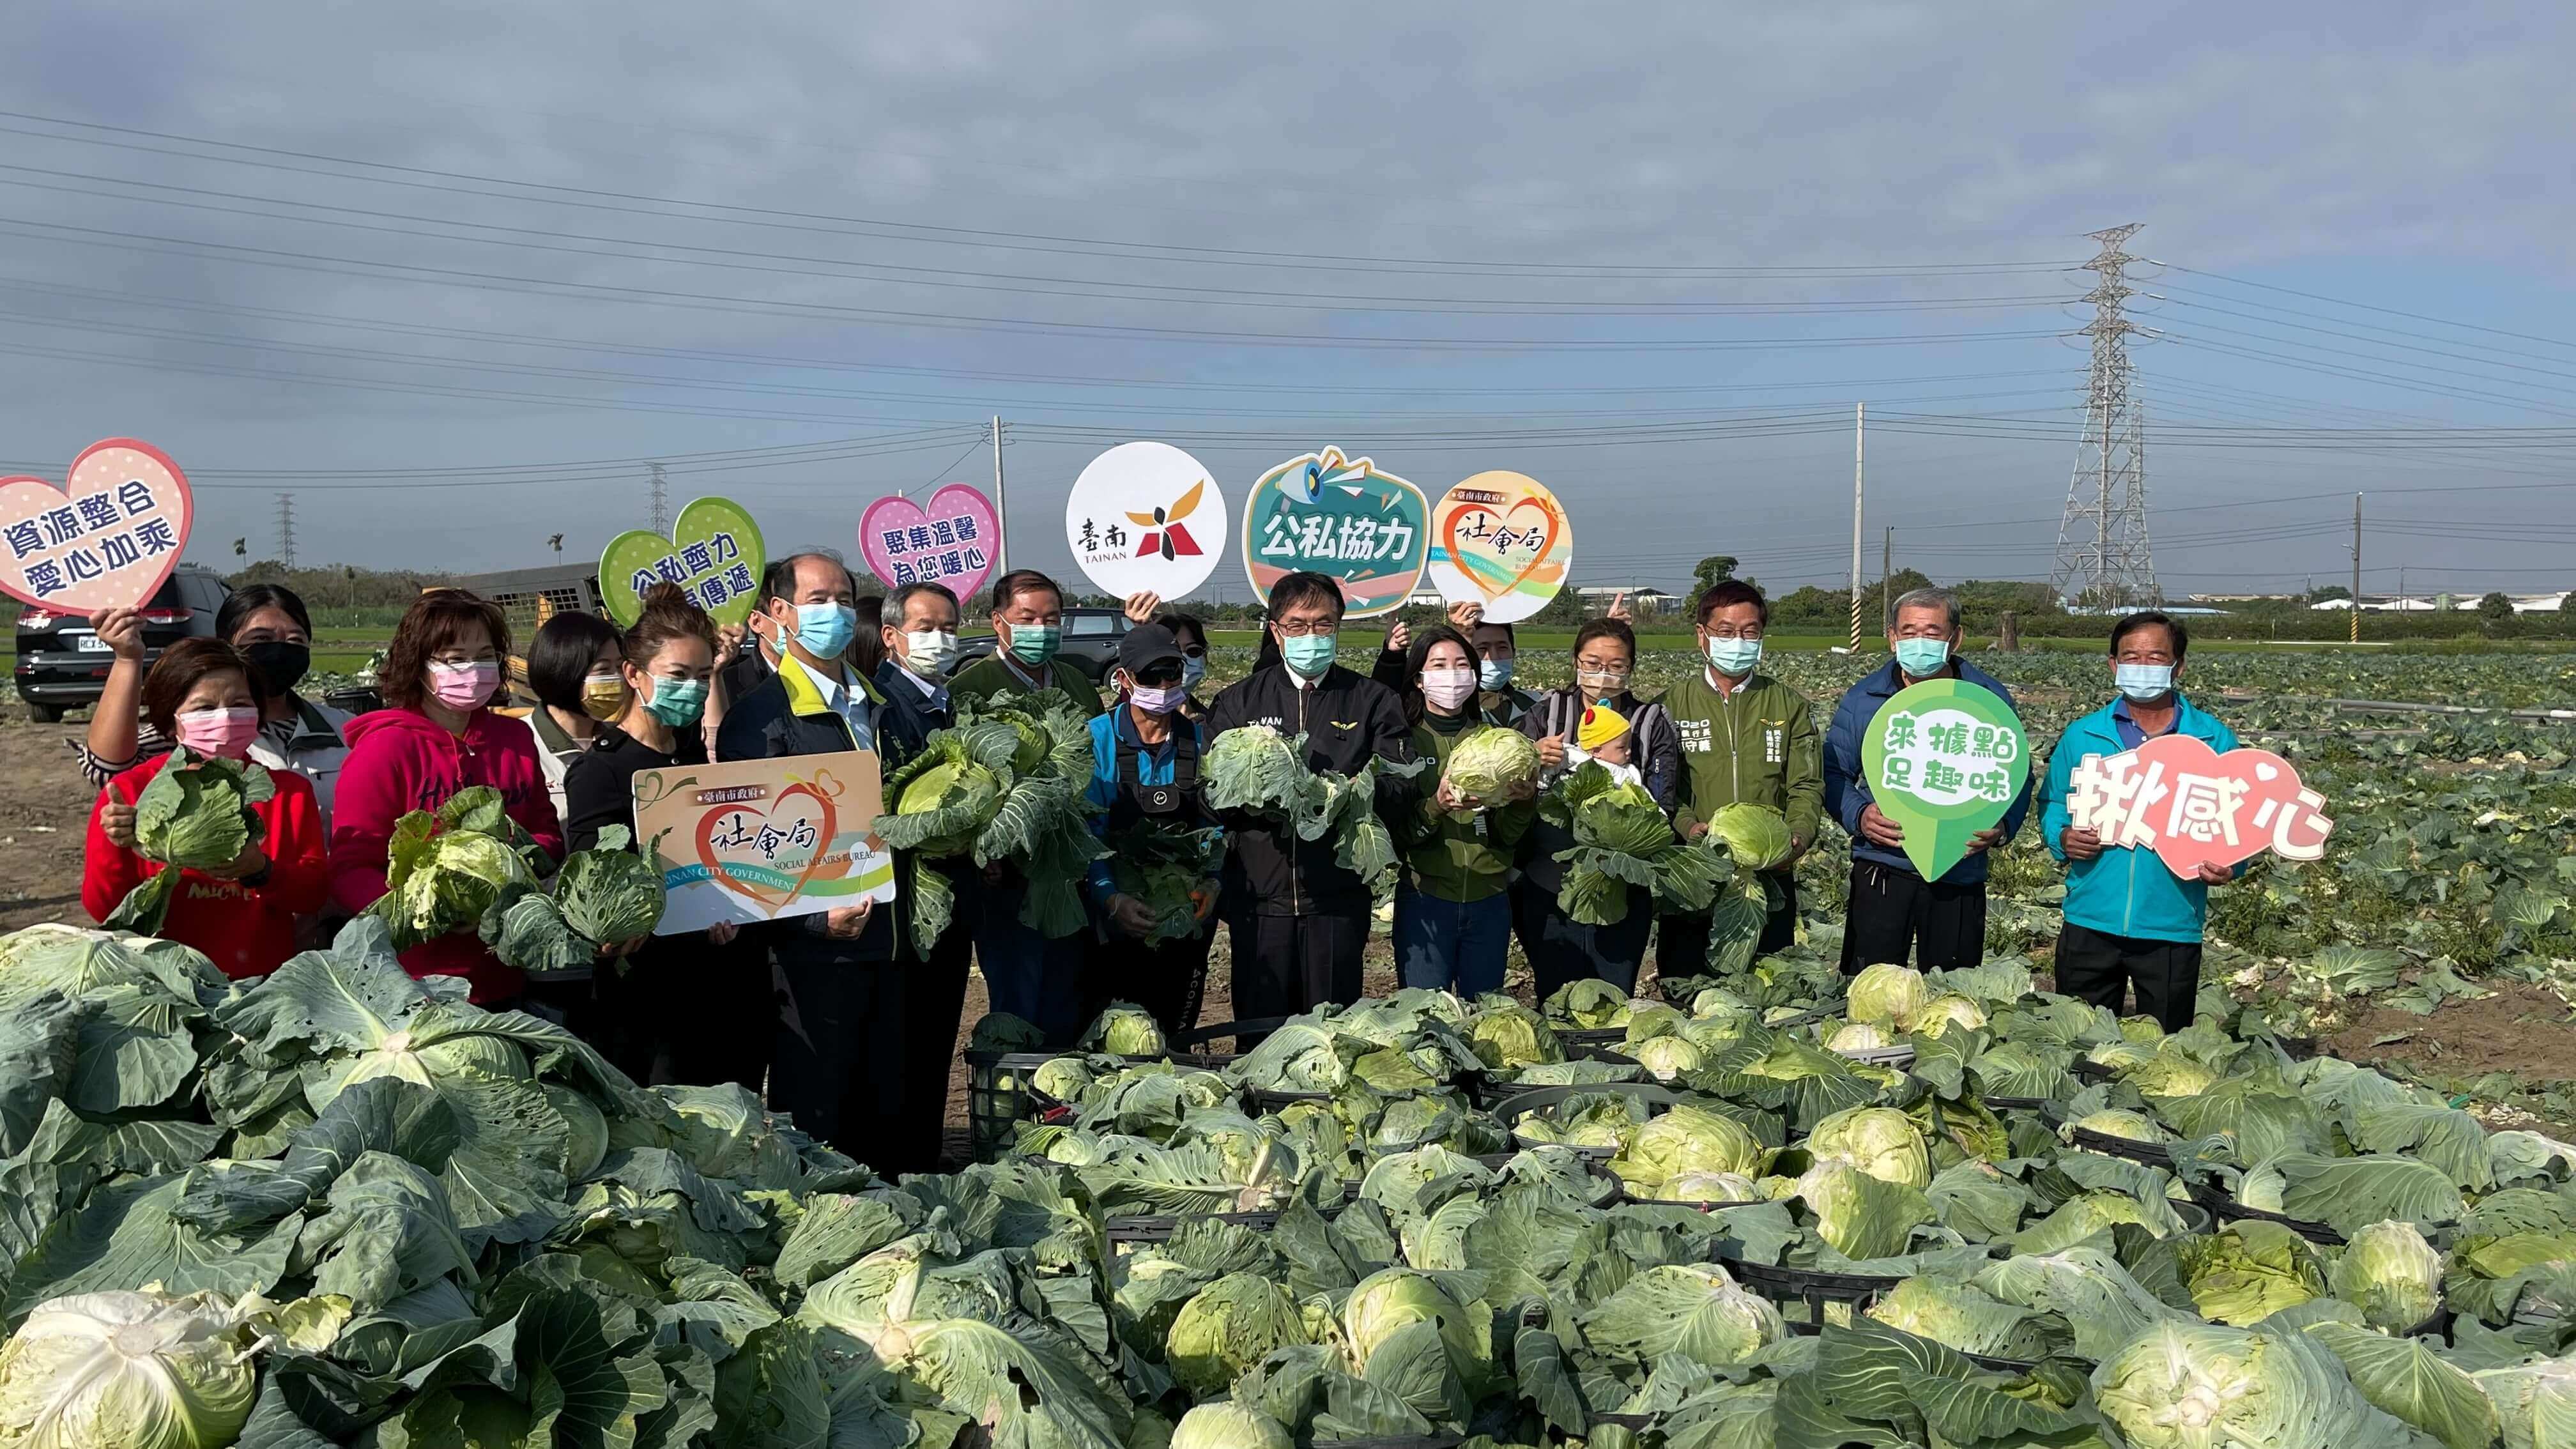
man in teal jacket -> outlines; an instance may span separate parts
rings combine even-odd
[[[2133,983],[2137,1013],[2154,1017],[2170,1032],[2192,1024],[2199,979],[2208,887],[2234,878],[2227,867],[2203,865],[2196,880],[2179,879],[2149,848],[2106,847],[2096,831],[2072,826],[2069,805],[2072,772],[2087,758],[2118,755],[2160,735],[2177,732],[2204,741],[2219,755],[2238,746],[2229,727],[2184,700],[2179,689],[2188,635],[2183,623],[2159,611],[2140,611],[2119,619],[2111,633],[2110,657],[2119,696],[2110,706],[2071,722],[2054,748],[2041,798],[2043,839],[2052,853],[2068,866],[2065,923],[2056,947],[2056,990],[2119,1012]]]

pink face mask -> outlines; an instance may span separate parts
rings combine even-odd
[[[500,666],[496,661],[478,661],[464,664],[431,663],[428,667],[429,692],[443,705],[453,710],[466,711],[478,708],[489,701],[499,684]]]
[[[257,710],[245,707],[200,710],[177,714],[174,721],[177,741],[189,750],[200,755],[238,760],[245,757],[249,746],[258,735],[260,721]]]
[[[1426,701],[1444,711],[1454,711],[1477,692],[1478,672],[1471,669],[1433,669],[1422,672],[1421,685]]]

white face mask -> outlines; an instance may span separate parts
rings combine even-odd
[[[955,661],[959,653],[958,636],[954,631],[924,630],[903,632],[905,666],[920,677],[933,678],[944,676]]]

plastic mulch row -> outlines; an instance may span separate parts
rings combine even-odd
[[[2054,1103],[2051,1098],[1998,1095],[1987,1095],[1979,1098],[1982,1103],[1992,1110],[2046,1112]]]
[[[1806,1322],[1792,1322],[1791,1330],[1804,1336],[1822,1332],[1828,1306],[1841,1305],[1857,1316],[1874,1304],[1879,1296],[1906,1280],[1900,1277],[1832,1272],[1757,1263],[1720,1256],[1718,1261],[1741,1286],[1776,1302],[1802,1304],[1808,1311]],[[1970,1361],[1991,1371],[2019,1375],[2033,1370],[2035,1363],[1963,1353]]]
[[[2313,1243],[2329,1246],[2340,1246],[2346,1243],[2345,1237],[2327,1224],[2302,1220],[2245,1206],[2236,1202],[2206,1183],[2196,1182],[2190,1185],[2193,1201],[2208,1210],[2218,1222],[2259,1221],[2274,1223],[2288,1228]]]
[[[2167,1144],[2143,1141],[2116,1136],[2074,1126],[2067,1133],[2070,1146],[2155,1167],[2169,1169],[2173,1166],[2170,1148]]]

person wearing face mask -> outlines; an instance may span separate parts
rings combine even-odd
[[[1297,1015],[1325,1002],[1354,1002],[1362,992],[1362,953],[1369,934],[1372,900],[1367,882],[1335,862],[1332,841],[1304,841],[1274,818],[1236,810],[1223,818],[1229,840],[1220,910],[1229,927],[1236,1019]],[[1280,659],[1219,693],[1201,732],[1212,744],[1229,730],[1258,725],[1305,739],[1305,763],[1313,769],[1351,775],[1372,758],[1407,764],[1413,756],[1402,704],[1386,686],[1335,663],[1345,604],[1339,583],[1324,575],[1301,571],[1282,575],[1270,588],[1265,632]],[[1421,790],[1411,781],[1380,774],[1374,802],[1381,818],[1407,831]]]
[[[1025,694],[1046,689],[1060,690],[1089,715],[1096,716],[1104,709],[1099,690],[1076,666],[1058,656],[1063,636],[1064,593],[1048,575],[1033,570],[1016,570],[993,582],[991,624],[997,640],[993,653],[959,671],[949,685],[956,694],[982,700],[1002,693]]]
[[[553,614],[539,628],[526,652],[527,685],[539,702],[526,716],[558,815],[566,815],[566,772],[591,745],[598,725],[624,716],[629,704],[629,690],[623,676],[619,628],[601,615],[564,609]]]
[[[512,634],[499,606],[467,591],[443,587],[424,592],[398,623],[377,678],[388,707],[353,720],[348,729],[350,756],[341,774],[331,829],[331,894],[336,906],[354,916],[385,895],[388,841],[399,818],[415,810],[434,811],[466,787],[489,786],[501,793],[507,814],[552,861],[564,856],[561,826],[533,737],[523,723],[488,708],[501,696]],[[525,976],[497,960],[469,927],[402,952],[403,967],[415,976],[441,974],[466,976],[475,1005],[513,1004],[524,994]]]
[[[2242,870],[2204,864],[2194,879],[2179,879],[2151,849],[2109,845],[2093,830],[2073,826],[2069,802],[2074,771],[2085,761],[2127,752],[2161,735],[2178,734],[2201,741],[2221,756],[2239,745],[2233,730],[2185,699],[2180,690],[2189,637],[2182,620],[2154,610],[2126,614],[2112,628],[2108,655],[2116,696],[2107,707],[2070,722],[2050,753],[2046,780],[2040,791],[2042,841],[2067,869],[2064,921],[2056,946],[2055,979],[2058,991],[2125,1015],[2130,988],[2135,987],[2135,1013],[2155,1017],[2169,1032],[2184,1029],[2194,1021],[2209,887],[2232,880]]]
[[[897,897],[897,948],[909,963],[904,996],[910,1039],[919,1049],[909,1053],[900,1142],[878,1153],[899,1172],[932,1171],[938,1164],[978,919],[982,912],[983,872],[966,858],[949,858],[928,863],[945,878],[954,897],[949,925],[926,954],[915,945],[909,923],[910,896]],[[956,722],[947,677],[958,659],[960,608],[953,591],[933,581],[898,585],[883,601],[880,634],[883,661],[873,678],[883,701],[879,713],[879,752],[889,772],[923,749],[930,735]],[[910,880],[913,862],[900,858],[897,880]]]
[[[1680,734],[1661,704],[1637,699],[1630,686],[1636,651],[1634,630],[1626,619],[1612,616],[1586,620],[1578,629],[1571,651],[1572,686],[1545,693],[1522,719],[1519,728],[1537,742],[1543,764],[1552,777],[1582,757],[1587,729],[1597,738],[1602,715],[1626,721],[1627,765],[1637,771],[1641,785],[1669,813],[1678,802],[1683,771]],[[1512,890],[1513,931],[1531,965],[1542,999],[1574,979],[1597,978],[1633,992],[1655,923],[1652,892],[1631,886],[1627,914],[1608,926],[1595,926],[1574,920],[1557,906],[1566,867],[1557,857],[1575,845],[1570,833],[1539,818],[1522,844],[1519,877]]]
[[[1793,688],[1759,672],[1768,615],[1767,602],[1756,587],[1732,578],[1711,586],[1698,600],[1696,640],[1705,668],[1673,685],[1660,699],[1680,734],[1683,768],[1674,823],[1689,839],[1704,835],[1714,812],[1736,802],[1761,805],[1783,813],[1792,836],[1792,854],[1766,878],[1773,905],[1754,950],[1764,956],[1793,944],[1798,915],[1794,863],[1814,841],[1820,826],[1823,788],[1820,739],[1809,702]],[[1658,974],[1671,979],[1708,971],[1711,916],[1662,916],[1657,956]]]
[[[1178,713],[1194,723],[1205,722],[1208,707],[1197,696],[1207,677],[1210,645],[1206,625],[1199,617],[1164,608],[1150,620],[1171,632],[1182,654],[1183,671],[1181,681],[1184,697]]]
[[[1841,969],[1848,976],[1876,963],[1912,964],[1921,970],[1974,966],[1984,958],[1988,853],[2016,835],[2030,808],[2027,783],[1998,824],[1971,837],[1967,856],[1936,881],[1925,882],[1902,850],[1904,828],[1877,809],[1862,767],[1863,746],[1871,723],[1889,699],[1907,687],[1935,679],[1954,679],[1986,689],[2012,708],[2013,699],[2006,687],[1957,652],[1963,636],[1958,598],[1948,590],[1926,587],[1899,596],[1887,634],[1892,660],[1847,690],[1836,707],[1824,746],[1824,804],[1852,838],[1852,867]]]
[[[1536,816],[1534,781],[1516,787],[1500,799],[1467,796],[1447,777],[1448,766],[1462,743],[1484,730],[1504,728],[1477,717],[1478,673],[1473,647],[1455,628],[1435,626],[1414,635],[1407,654],[1414,682],[1403,699],[1415,758],[1434,760],[1439,783],[1420,800],[1407,832],[1398,832],[1403,858],[1393,912],[1392,935],[1399,978],[1404,987],[1449,990],[1468,997],[1502,989],[1511,930],[1511,911],[1507,891],[1517,851]]]
[[[890,1147],[904,1138],[904,1095],[911,1050],[904,963],[898,960],[894,912],[864,902],[757,928],[775,955],[781,985],[769,1103],[793,1114],[798,1126],[825,1140]],[[884,695],[847,663],[857,618],[855,584],[847,568],[832,555],[809,551],[778,559],[764,571],[756,603],[779,646],[776,673],[730,707],[719,728],[716,756],[725,762],[877,750]]]
[[[185,868],[158,935],[201,952],[230,978],[256,977],[274,970],[297,950],[297,921],[320,908],[327,889],[326,835],[311,784],[299,774],[280,770],[272,797],[250,807],[262,828],[231,863],[215,868]],[[232,646],[215,639],[190,637],[166,648],[141,683],[139,702],[145,721],[189,753],[162,752],[118,774],[103,788],[91,819],[84,857],[82,901],[92,918],[104,922],[136,887],[171,866],[142,857],[127,840],[112,841],[100,818],[111,804],[131,809],[146,787],[165,770],[194,769],[199,758],[245,761],[261,727],[265,694],[256,670]]]
[[[1092,829],[1111,842],[1148,823],[1181,832],[1215,825],[1200,803],[1200,729],[1186,716],[1185,655],[1172,629],[1149,621],[1123,635],[1114,677],[1121,703],[1091,723],[1094,770],[1085,794],[1096,810]],[[1156,913],[1144,900],[1121,892],[1110,859],[1093,862],[1087,884],[1100,926],[1084,971],[1082,1014],[1086,1020],[1115,1000],[1144,1007],[1170,1036],[1195,1026],[1203,995],[1219,881],[1213,852],[1207,877],[1193,896],[1195,915],[1190,933],[1155,941]]]
[[[737,1083],[759,1089],[772,1046],[767,960],[761,951],[737,949],[737,927],[725,922],[696,935],[647,938],[624,946],[617,964],[602,963],[589,981],[590,997],[574,1028],[636,1082]],[[702,724],[714,670],[716,628],[681,588],[665,581],[646,591],[636,622],[617,636],[620,711],[602,722],[567,772],[565,831],[569,851],[592,850],[608,827],[624,828],[636,850],[633,782],[638,771],[708,764]],[[674,1003],[688,1002],[685,1019],[672,1015]]]
[[[264,695],[260,728],[249,757],[267,769],[301,774],[313,787],[326,827],[330,819],[336,781],[349,753],[343,733],[352,715],[295,693],[310,667],[313,629],[305,603],[291,590],[275,584],[252,584],[232,591],[216,613],[216,635],[242,653]],[[93,631],[113,652],[109,675],[78,752],[81,771],[94,787],[170,747],[170,742],[140,713],[139,698],[145,671],[142,618],[135,609],[109,609],[93,617]],[[117,806],[106,817],[112,840],[131,844],[131,811]]]

